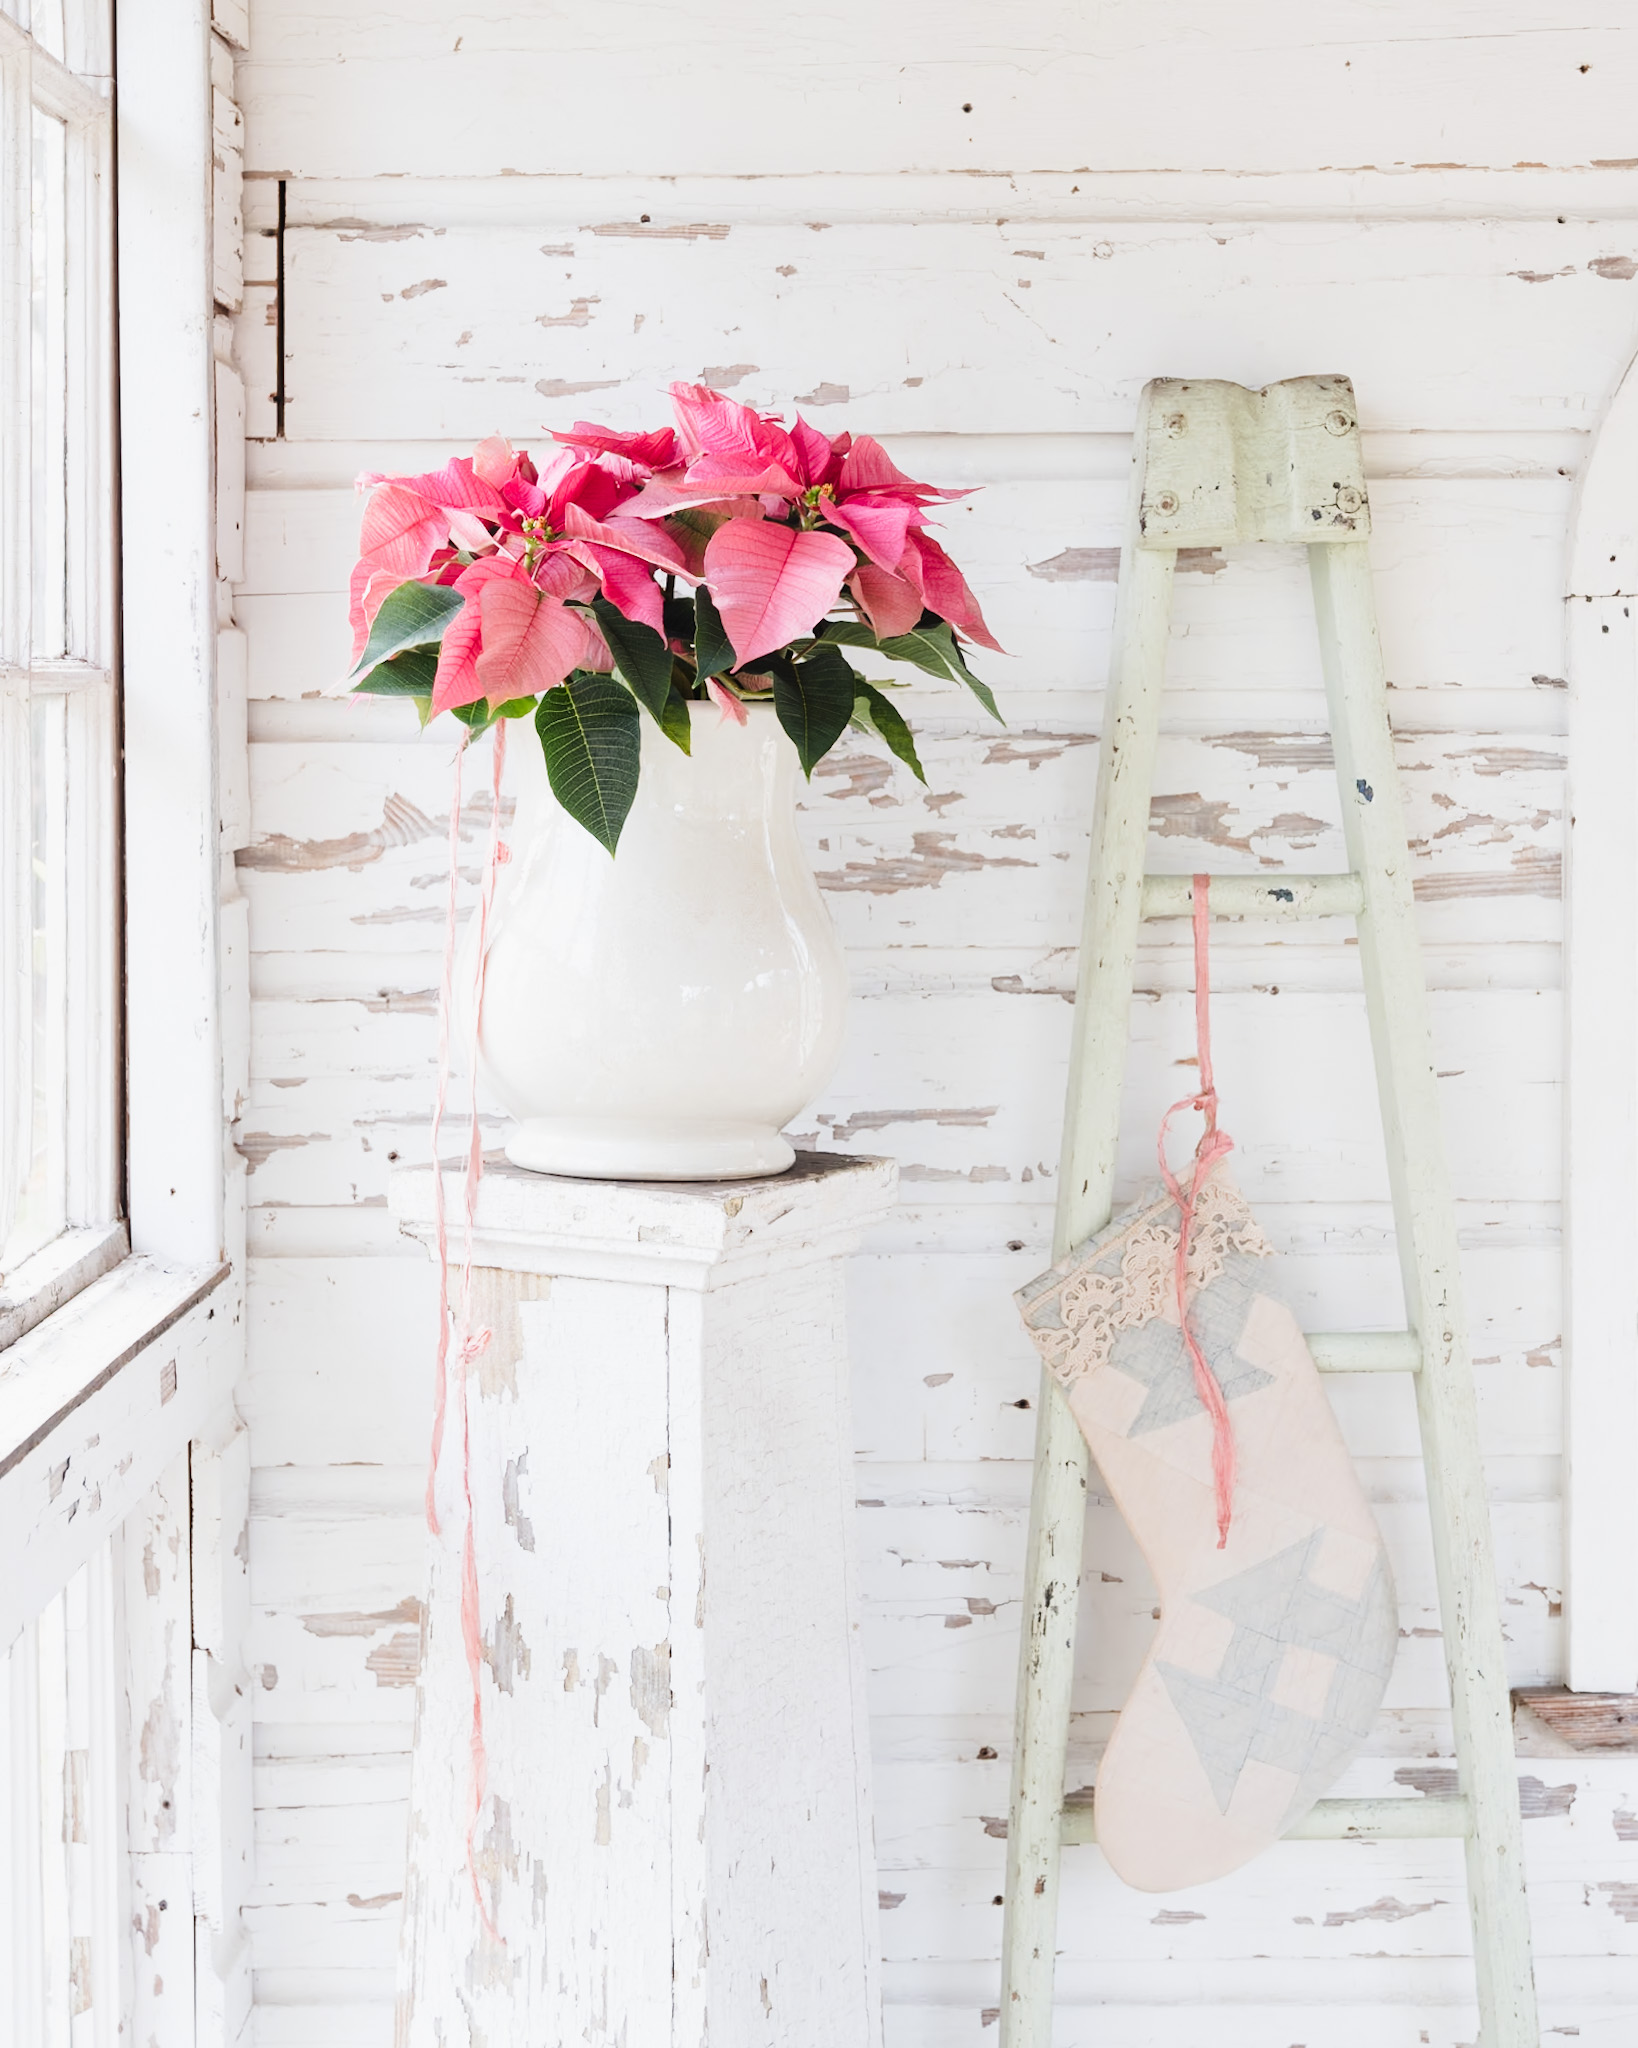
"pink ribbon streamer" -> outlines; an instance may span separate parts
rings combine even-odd
[[[1181,1331],[1192,1362],[1197,1393],[1211,1419],[1213,1431],[1213,1470],[1219,1550],[1226,1546],[1231,1519],[1236,1472],[1236,1452],[1232,1425],[1222,1391],[1188,1321],[1188,1262],[1199,1194],[1213,1166],[1234,1149],[1233,1140],[1216,1126],[1218,1101],[1211,1061],[1209,1001],[1209,876],[1196,874],[1192,886],[1195,1005],[1199,1092],[1173,1104],[1162,1119],[1157,1145],[1160,1173],[1179,1211],[1179,1232],[1175,1271],[1175,1283]],[[1205,1116],[1205,1127],[1194,1151],[1192,1171],[1186,1189],[1173,1173],[1166,1157],[1166,1140],[1172,1117],[1191,1107]]]
[[[458,1367],[462,1499],[465,1513],[460,1594],[461,1631],[471,1688],[470,1766],[466,1861],[474,1898],[487,1934],[504,1947],[486,1902],[476,1865],[475,1835],[486,1794],[487,1772],[482,1693],[482,1647],[472,1488],[469,1383],[472,1368],[492,1338],[490,1328],[472,1326],[472,1276],[477,1197],[482,1173],[482,1138],[477,1099],[477,1076],[489,922],[498,868],[510,857],[499,838],[501,785],[505,750],[505,722],[494,727],[489,841],[479,904],[468,1065],[471,1079],[470,1133],[465,1166],[463,1236],[457,1305],[451,1315],[446,1209],[440,1141],[449,1085],[463,764],[471,734],[465,734],[455,757],[451,803],[445,941],[439,1005],[438,1082],[432,1121],[431,1147],[434,1170],[434,1228],[439,1274],[439,1304],[433,1426],[426,1500],[427,1525],[434,1537],[441,1533],[436,1486],[446,1424],[450,1342],[453,1333]]]

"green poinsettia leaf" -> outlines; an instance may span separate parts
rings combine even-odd
[[[938,678],[958,681],[971,690],[988,712],[1000,723],[1005,723],[990,690],[969,668],[951,626],[930,613],[924,613],[922,620],[910,632],[879,641],[880,651],[890,658],[909,662]]]
[[[379,663],[354,686],[355,693],[423,697],[430,702],[438,660],[436,650],[413,648]]]
[[[438,645],[451,619],[464,607],[464,596],[448,586],[432,586],[409,580],[387,594],[375,616],[366,645],[354,673],[363,677],[380,664],[408,649]]]
[[[843,619],[825,619],[815,629],[815,639],[829,641],[835,644],[874,648],[878,646],[877,636],[869,626],[859,621]]]
[[[858,683],[854,717],[880,737],[896,757],[907,765],[925,787],[926,777],[920,763],[911,729],[891,700],[879,689],[868,681]]]
[[[639,706],[630,691],[612,678],[580,671],[542,696],[535,718],[553,793],[564,809],[613,855],[637,790],[640,758]]]
[[[701,553],[714,533],[736,515],[730,512],[714,511],[704,506],[683,507],[667,516],[668,524],[692,536]]]
[[[691,754],[691,718],[688,700],[680,689],[673,683],[659,722],[668,739],[686,754]]]
[[[671,694],[673,657],[662,636],[644,623],[629,619],[606,597],[599,595],[593,598],[590,605],[613,657],[618,672],[643,705],[663,728],[665,708]]]
[[[736,665],[737,657],[710,594],[702,584],[694,593],[695,623],[694,646],[698,678],[702,682],[711,676],[729,673]]]
[[[860,678],[837,650],[820,646],[807,658],[775,670],[773,695],[779,722],[795,744],[805,776],[811,777],[813,769],[846,729],[852,717]]]

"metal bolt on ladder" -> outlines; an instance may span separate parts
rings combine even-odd
[[[1539,2048],[1515,1758],[1451,1191],[1444,1155],[1402,802],[1393,752],[1368,559],[1369,517],[1353,389],[1345,377],[1295,378],[1257,393],[1227,382],[1158,380],[1145,387],[1136,432],[1133,493],[1122,563],[1081,946],[1053,1250],[1055,1260],[1102,1227],[1111,1214],[1123,1071],[1139,929],[1143,920],[1191,914],[1191,880],[1142,873],[1177,550],[1260,541],[1307,546],[1351,873],[1214,879],[1209,904],[1214,916],[1286,918],[1356,917],[1408,1321],[1406,1332],[1314,1334],[1307,1341],[1321,1371],[1414,1373],[1454,1723],[1459,1788],[1454,1797],[1322,1800],[1291,1832],[1299,1840],[1461,1838],[1464,1842],[1483,2048]],[[1030,1522],[1008,1846],[1000,2039],[1003,2048],[1050,2048],[1061,1846],[1095,1840],[1095,1806],[1065,1804],[1064,1786],[1089,1455],[1053,1375],[1043,1372]]]

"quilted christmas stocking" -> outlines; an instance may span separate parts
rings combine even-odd
[[[1205,879],[1196,878],[1195,923],[1201,1095],[1207,1126],[1186,1185],[1161,1164],[1166,1184],[1023,1289],[1017,1298],[1031,1337],[1058,1381],[1161,1590],[1161,1624],[1097,1773],[1096,1837],[1116,1873],[1141,1891],[1174,1890],[1230,1873],[1288,1830],[1335,1780],[1367,1738],[1393,1666],[1398,1616],[1385,1549],[1296,1320],[1279,1295],[1271,1251],[1221,1162],[1230,1142],[1216,1130],[1206,1011]]]

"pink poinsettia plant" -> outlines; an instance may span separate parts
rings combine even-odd
[[[866,649],[967,686],[998,719],[994,697],[967,665],[970,644],[1000,651],[962,574],[927,529],[932,506],[966,495],[914,482],[870,436],[824,435],[798,416],[791,427],[702,385],[672,385],[676,426],[628,434],[577,421],[543,469],[497,436],[435,474],[366,477],[360,556],[351,583],[355,691],[413,697],[423,722],[447,710],[477,731],[503,718],[534,717],[556,799],[613,853],[637,789],[643,712],[685,753],[690,746],[690,701],[706,699],[743,724],[750,704],[770,702],[808,774],[851,726],[874,734],[924,781],[911,730],[881,685],[859,674],[847,654]]]

